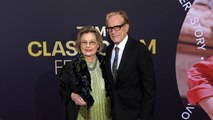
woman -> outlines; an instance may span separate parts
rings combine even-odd
[[[99,32],[95,28],[91,27],[83,27],[78,33],[75,48],[80,54],[72,61],[66,64],[63,68],[60,74],[60,82],[61,80],[60,89],[60,94],[65,104],[65,108],[66,116],[67,120],[108,120],[110,115],[109,110],[109,83],[106,77],[105,62],[104,57],[97,53],[102,51],[103,45],[102,38]]]

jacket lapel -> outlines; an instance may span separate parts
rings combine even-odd
[[[107,53],[106,58],[107,69],[110,81],[111,80],[113,80],[111,68],[111,62],[112,50],[114,45],[113,44],[109,45],[106,51],[106,55]],[[114,81],[112,81],[111,82],[114,86]]]
[[[131,44],[129,38],[125,46],[122,57],[120,63],[117,73],[118,79],[119,77],[119,76],[124,68],[125,65],[128,59],[128,55],[130,54],[131,48]]]
[[[106,52],[107,52],[107,58],[106,59],[108,68],[111,70],[111,59],[112,53],[113,45],[110,45]]]

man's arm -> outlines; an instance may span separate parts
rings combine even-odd
[[[139,63],[140,73],[142,78],[141,78],[142,92],[143,96],[142,101],[143,99],[142,108],[142,120],[153,120],[154,114],[153,116],[154,112],[155,99],[156,93],[156,84],[154,71],[154,67],[150,52],[147,47],[143,44],[142,43],[141,49],[139,55],[141,59],[139,59]]]

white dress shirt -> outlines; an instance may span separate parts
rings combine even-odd
[[[118,47],[119,49],[118,58],[118,62],[117,66],[118,64],[117,69],[119,68],[119,67],[123,52],[128,39],[128,34],[118,45],[114,45],[112,52],[111,61],[111,67],[112,65],[114,60],[115,54],[115,47]],[[111,68],[112,70],[112,67]]]

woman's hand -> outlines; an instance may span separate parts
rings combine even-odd
[[[71,98],[75,103],[76,105],[80,105],[81,106],[86,105],[86,103],[80,95],[75,93],[71,93]]]

